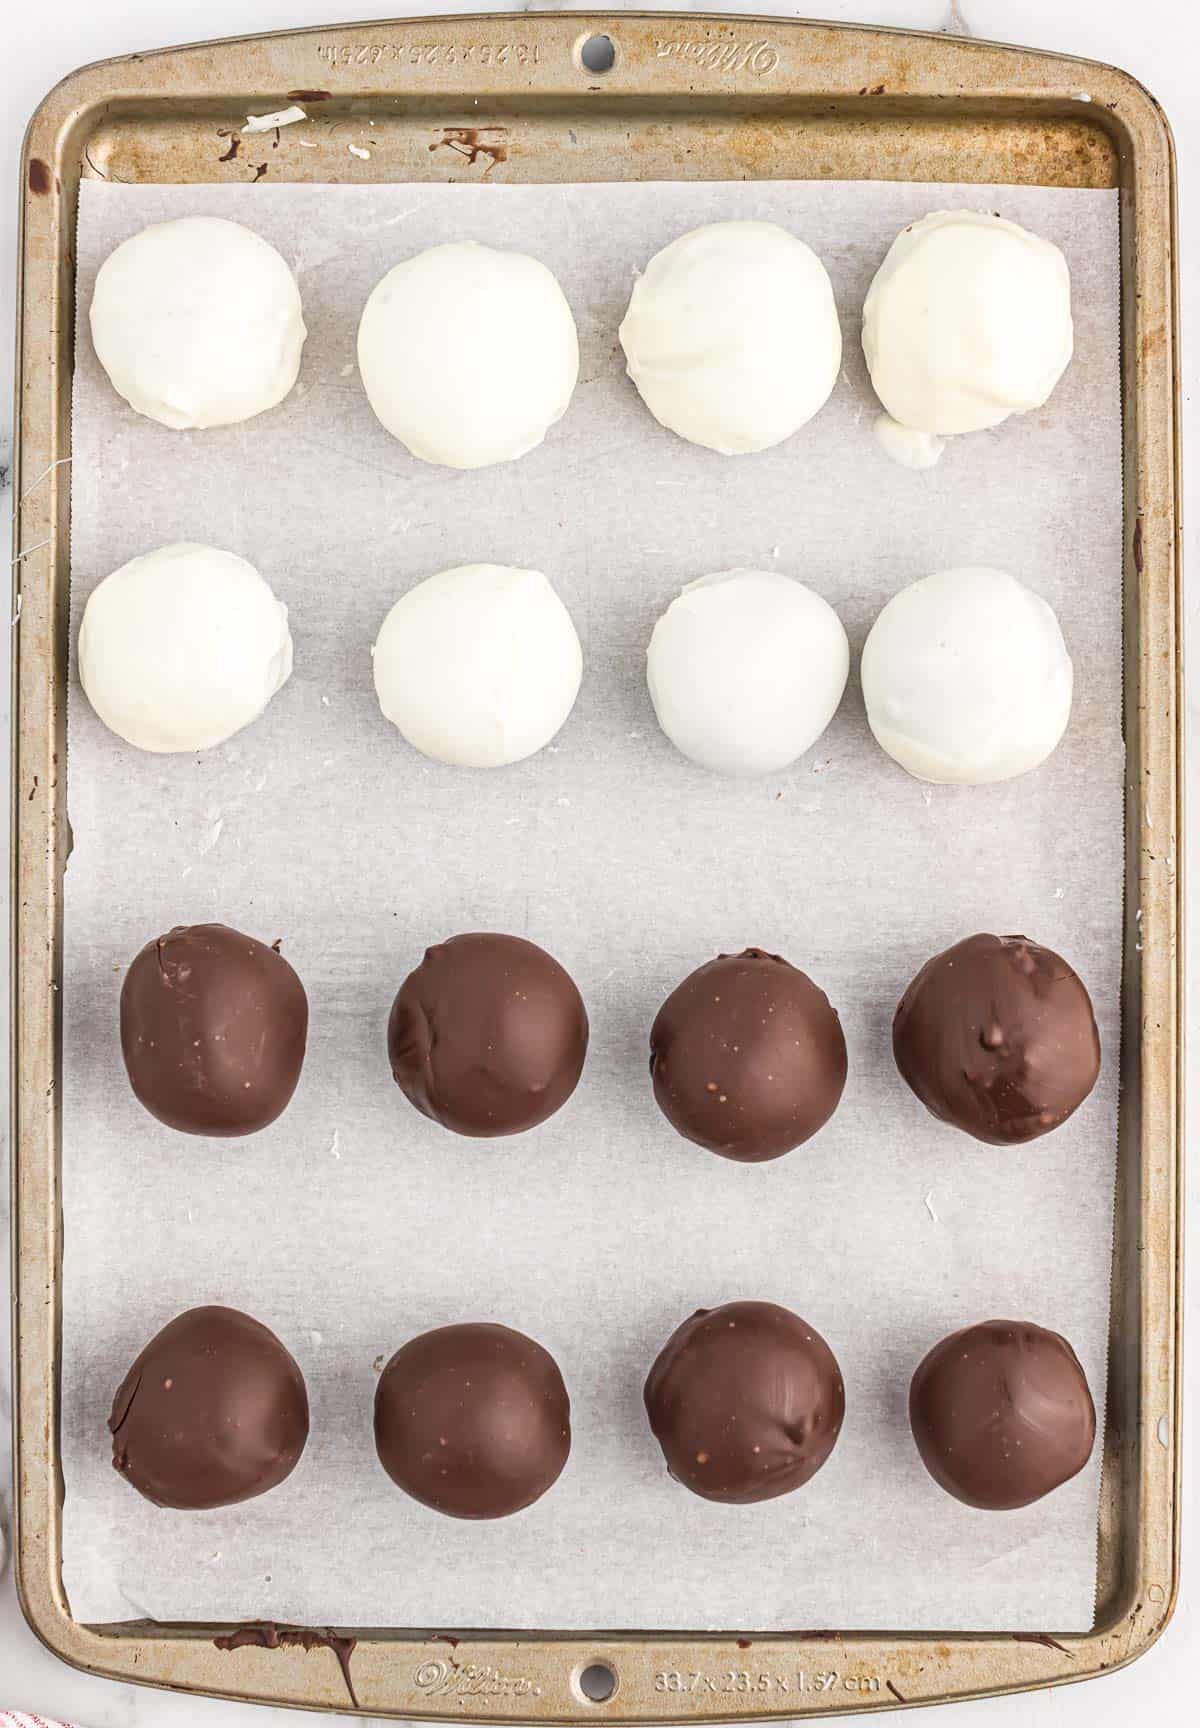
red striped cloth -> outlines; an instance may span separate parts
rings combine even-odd
[[[71,1728],[71,1726],[56,1719],[48,1719],[36,1714],[10,1711],[0,1709],[0,1728]]]

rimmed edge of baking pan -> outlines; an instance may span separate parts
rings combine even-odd
[[[731,177],[970,179],[1120,187],[1125,488],[1126,875],[1120,1141],[1096,1626],[1086,1635],[805,1631],[785,1636],[338,1629],[358,1641],[350,1665],[357,1706],[366,1714],[506,1722],[651,1722],[783,1718],[965,1698],[1079,1679],[1121,1666],[1149,1648],[1170,1617],[1177,1589],[1180,1446],[1182,1095],[1182,659],[1174,152],[1156,101],[1127,74],[1088,61],[942,36],[761,18],[578,13],[420,19],[288,32],[132,56],[78,70],[49,93],[30,123],[22,162],[13,646],[12,1093],[17,1577],[24,1612],[37,1635],[65,1660],[94,1673],[182,1690],[323,1710],[351,1708],[335,1651],[287,1643],[218,1652],[212,1640],[232,1627],[148,1623],[90,1627],[73,1620],[60,1575],[62,1482],[59,1456],[61,887],[70,845],[64,777],[74,216],[81,177],[219,182],[259,178],[258,139],[223,154],[246,116],[300,102],[320,118],[313,149],[262,151],[272,176],[317,181],[478,175],[517,179]],[[342,118],[369,112],[378,119],[379,146],[364,163],[333,141]],[[458,134],[501,126],[506,146],[479,165]],[[593,34],[616,44],[611,70],[588,72],[579,48]],[[572,119],[582,142],[567,168],[553,141]],[[614,1677],[606,1698],[580,1676],[596,1665]],[[677,146],[685,127],[704,145],[689,158]]]

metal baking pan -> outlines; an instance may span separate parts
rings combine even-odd
[[[287,32],[121,58],[75,72],[47,96],[30,123],[22,164],[13,660],[13,1158],[17,1579],[26,1617],[48,1647],[83,1670],[175,1689],[327,1710],[350,1707],[333,1648],[213,1646],[225,1626],[144,1622],[90,1627],[74,1620],[62,1585],[59,1426],[62,885],[70,845],[64,769],[76,193],[82,178],[195,183],[463,179],[885,178],[1120,188],[1125,548],[1124,715],[1127,761],[1121,1111],[1096,1623],[1086,1635],[802,1631],[760,1638],[599,1631],[596,1636],[347,1627],[355,1699],[368,1715],[507,1722],[650,1722],[784,1718],[963,1698],[1081,1679],[1124,1665],[1153,1644],[1173,1611],[1179,1564],[1182,1107],[1182,666],[1175,164],[1168,125],[1153,98],[1127,74],[1091,62],[939,36],[758,18],[576,13],[428,19]],[[275,111],[297,100],[317,119],[300,150],[283,135],[237,138],[247,114]],[[351,117],[373,121],[371,161],[350,157],[338,132]],[[588,71],[581,44],[603,33],[616,51],[609,71]],[[580,1677],[591,1664],[610,1670],[610,1696],[594,1702]]]

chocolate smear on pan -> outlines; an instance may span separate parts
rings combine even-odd
[[[355,1709],[360,1708],[351,1677],[350,1661],[357,1644],[356,1638],[338,1634],[327,1628],[280,1626],[270,1620],[238,1627],[233,1633],[217,1636],[213,1641],[217,1649],[228,1652],[247,1647],[271,1649],[294,1647],[309,1651],[319,1648],[331,1650],[338,1662],[350,1701]]]
[[[489,159],[485,176],[498,164],[507,160],[508,150],[506,142],[507,129],[500,127],[443,127],[443,135],[428,146],[430,153],[446,147],[463,156],[471,167],[481,158]]]

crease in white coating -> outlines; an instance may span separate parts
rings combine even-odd
[[[217,746],[259,717],[290,675],[294,657],[285,608],[253,565],[233,553],[194,543],[174,543],[134,558],[107,576],[89,596],[80,626],[78,652],[80,680],[90,703],[106,726],[137,748],[158,753],[193,752]]]
[[[878,615],[862,650],[861,677],[868,722],[880,746],[915,778],[935,783],[982,784],[1012,778],[1038,767],[1058,745],[1071,715],[1073,668],[1055,612],[1041,597],[1006,572],[982,566],[944,570],[916,581],[892,597]]]
[[[306,334],[299,290],[290,268],[275,248],[243,224],[212,217],[188,217],[145,227],[114,249],[99,268],[89,312],[95,351],[114,388],[138,413],[175,430],[238,424],[279,404],[295,385]]]
[[[816,252],[788,230],[768,221],[735,221],[710,224],[688,231],[655,254],[636,281],[619,332],[629,374],[651,413],[664,426],[692,442],[727,455],[760,452],[790,437],[819,411],[833,390],[841,366],[842,340],[830,277]]]
[[[777,571],[735,569],[710,575],[686,585],[655,625],[647,652],[647,684],[660,726],[678,750],[698,765],[729,776],[758,776],[780,771],[806,752],[822,735],[840,704],[849,673],[849,645],[841,620],[823,598],[793,578]]]
[[[294,104],[284,109],[262,115],[248,115],[245,123],[240,129],[242,136],[263,133],[308,119],[306,111],[303,107]]]
[[[978,210],[936,211],[905,228],[895,239],[870,286],[863,307],[862,345],[873,387],[888,414],[901,425],[943,437],[994,427],[1015,413],[1027,412],[1045,403],[1071,360],[1073,345],[1069,269],[1057,245],[1004,218]]]
[[[582,651],[570,614],[543,573],[486,563],[449,568],[430,577],[400,597],[385,618],[372,652],[373,678],[382,711],[410,744],[430,758],[453,765],[486,768],[504,766],[534,754],[550,742],[571,713],[582,678]]]
[[[946,447],[946,441],[935,434],[901,424],[886,413],[880,413],[873,421],[873,434],[884,452],[896,463],[913,470],[927,470],[937,465]]]
[[[422,461],[471,470],[516,459],[538,446],[568,408],[580,370],[578,339],[572,311],[553,273],[530,255],[466,241],[434,246],[394,266],[374,287],[365,304],[358,331],[357,356],[364,389],[380,423]]]

